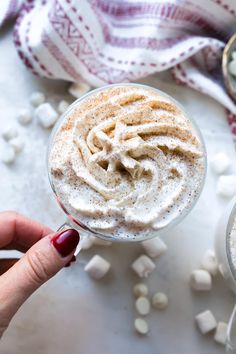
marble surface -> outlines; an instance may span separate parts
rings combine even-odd
[[[128,354],[158,353],[173,354],[179,353],[204,354],[218,354],[224,352],[223,347],[215,343],[212,335],[203,337],[195,327],[194,318],[195,314],[206,309],[211,309],[218,320],[228,321],[235,299],[234,295],[229,291],[221,278],[217,277],[213,282],[213,292],[202,294],[191,293],[188,282],[190,271],[198,266],[201,256],[206,249],[213,247],[215,229],[217,220],[227,201],[216,197],[215,191],[217,179],[209,169],[203,193],[194,209],[182,223],[163,236],[168,246],[168,252],[157,260],[155,273],[147,280],[151,292],[164,291],[169,295],[169,305],[166,311],[158,312],[153,311],[147,319],[150,325],[150,334],[146,337],[139,337],[134,333],[133,322],[136,315],[131,291],[133,286],[138,280],[130,269],[130,263],[142,252],[140,244],[117,244],[108,249],[91,250],[80,254],[75,265],[62,271],[32,296],[18,312],[0,343],[0,354],[53,354],[93,354],[97,353]],[[19,156],[15,164],[10,167],[0,164],[0,210],[13,209],[45,223],[54,228],[64,221],[64,217],[52,196],[47,178],[45,156],[49,132],[44,130],[35,122],[29,126],[17,128],[26,140],[25,151]],[[12,43],[12,35],[8,28],[1,35],[0,50],[0,75],[0,132],[5,126],[17,124],[15,118],[19,109],[29,105],[29,96],[32,91],[41,90],[56,104],[62,98],[66,97],[67,84],[60,81],[52,81],[36,78],[28,72],[18,58]],[[204,137],[209,158],[219,151],[228,152],[236,166],[236,154],[223,108],[213,100],[188,88],[176,86],[169,75],[164,74],[141,80],[167,92],[182,103],[199,125]],[[102,253],[112,264],[112,271],[102,282],[95,282],[88,278],[83,269],[86,262],[96,252]],[[4,146],[0,141],[0,153]]]

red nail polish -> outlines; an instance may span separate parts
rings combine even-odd
[[[68,256],[70,253],[74,251],[79,242],[80,238],[79,234],[76,230],[72,229],[68,229],[68,230],[63,231],[53,237],[51,241],[53,245],[61,256],[64,257]]]

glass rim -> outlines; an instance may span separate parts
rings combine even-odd
[[[225,245],[226,249],[226,253],[229,266],[230,270],[235,282],[236,282],[236,268],[232,260],[232,254],[230,250],[231,249],[230,240],[230,234],[232,230],[233,223],[236,217],[236,200],[235,202],[232,206],[228,220],[226,230]]]
[[[171,96],[164,92],[154,87],[148,85],[136,83],[119,83],[117,84],[110,84],[91,90],[74,101],[61,116],[56,123],[52,130],[49,140],[46,159],[48,176],[50,185],[58,203],[70,221],[75,225],[92,234],[93,235],[106,240],[118,242],[137,242],[150,239],[167,231],[181,222],[192,210],[196,204],[202,192],[206,180],[207,164],[207,156],[205,143],[201,131],[193,118],[191,118],[185,108],[176,100]],[[201,182],[197,191],[196,195],[192,200],[188,207],[185,207],[183,211],[178,216],[171,220],[169,224],[142,237],[132,238],[120,238],[108,234],[104,234],[90,228],[85,224],[74,217],[66,208],[60,199],[56,192],[49,166],[49,161],[51,149],[55,136],[59,129],[62,123],[73,110],[81,101],[90,96],[104,90],[118,86],[135,86],[153,90],[172,101],[177,107],[179,107],[186,117],[191,123],[201,144],[203,152],[204,164],[204,170],[202,176]]]

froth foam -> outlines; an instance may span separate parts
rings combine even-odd
[[[107,88],[88,96],[80,102],[67,116],[55,135],[49,159],[50,170],[53,184],[57,194],[69,213],[92,229],[106,235],[110,235],[119,238],[139,238],[164,228],[175,219],[192,204],[199,192],[204,174],[204,157],[202,145],[191,123],[184,113],[172,100],[152,89],[133,85],[120,85]]]

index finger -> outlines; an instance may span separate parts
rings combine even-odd
[[[27,251],[30,247],[42,238],[48,234],[52,233],[51,229],[40,223],[32,220],[20,214],[10,211],[5,212],[0,212],[0,248],[11,249],[15,249],[23,252]]]

